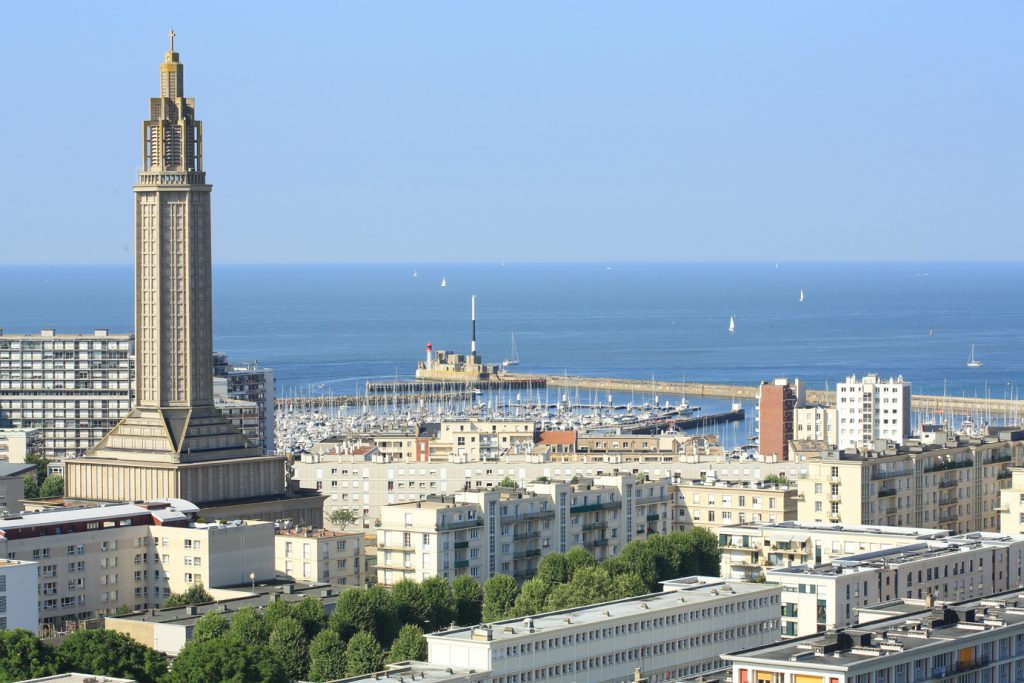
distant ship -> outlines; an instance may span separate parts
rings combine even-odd
[[[415,269],[411,277],[415,278],[418,277],[418,273]]]
[[[446,287],[447,285],[446,278],[442,277],[441,285],[439,286],[443,287]]]
[[[801,288],[799,295],[799,301],[802,302],[804,301],[804,292]]]
[[[735,320],[733,316],[730,316],[728,331],[732,334],[735,330]]]
[[[967,368],[977,368],[982,366],[983,362],[975,358],[975,348],[973,343],[967,364]]]

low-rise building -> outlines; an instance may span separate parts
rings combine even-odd
[[[16,428],[0,428],[0,461],[6,461],[12,463],[24,463],[28,455],[38,452],[42,445],[42,439],[43,433],[41,429]]]
[[[122,504],[8,515],[0,520],[0,557],[38,563],[39,584],[37,594],[40,622],[58,628],[67,623],[114,613],[118,608],[143,609],[159,606],[171,593],[182,592],[197,582],[211,588],[249,583],[251,573],[260,581],[274,578],[274,532],[273,523],[246,521],[215,523],[197,522],[198,508],[188,501],[174,499],[136,504]]]
[[[756,524],[767,523],[771,524],[797,519],[797,489],[795,483],[789,484],[759,481],[720,481],[713,474],[703,479],[677,483],[679,499],[678,527],[685,529],[700,527],[716,533],[720,527],[748,523]]]
[[[1022,559],[1024,552],[1024,536],[1013,537],[990,533],[974,533],[899,547],[844,556],[822,565],[803,565],[770,569],[766,571],[767,581],[782,585],[782,632],[784,637],[803,636],[830,629],[846,627],[858,622],[858,610],[867,606],[903,598],[923,598],[928,596],[945,601],[960,601],[977,598],[1023,586]]]
[[[314,582],[337,586],[361,586],[365,583],[364,560],[365,534],[360,531],[345,532],[303,527],[292,528],[278,528],[275,533],[275,569],[278,576],[295,581]]]
[[[731,665],[733,683],[914,683],[932,680],[961,683],[992,683],[1024,680],[1024,599],[1017,591],[957,603],[913,605],[901,600],[892,616],[850,628],[840,629],[727,654],[723,657]]]
[[[21,628],[36,634],[39,632],[38,563],[10,559],[0,559],[0,631]]]
[[[817,522],[789,521],[773,524],[744,524],[718,528],[721,551],[721,573],[723,577],[735,580],[764,580],[766,569],[806,564],[820,565],[848,555],[898,548],[949,537],[949,531],[935,529],[833,524]]]
[[[20,512],[24,509],[23,500],[25,496],[25,475],[35,475],[37,469],[35,464],[21,462],[21,463],[0,462],[0,514],[14,514]]]
[[[433,666],[466,668],[487,674],[486,683],[512,683],[518,681],[549,681],[556,682],[633,680],[635,673],[652,682],[668,681],[720,668],[722,654],[775,643],[779,637],[780,588],[773,585],[733,583],[710,577],[689,577],[664,583],[664,592],[599,604],[428,634],[428,661]]]

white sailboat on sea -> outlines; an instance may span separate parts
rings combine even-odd
[[[519,364],[519,358],[514,336],[512,332],[511,345],[511,350],[510,357],[502,361],[502,367],[505,368]]]
[[[448,286],[447,285],[446,278],[444,277],[442,277],[441,285],[439,286],[444,287]]]
[[[418,273],[415,269],[411,277],[415,278],[418,277]]]
[[[967,368],[977,368],[982,366],[983,362],[975,358],[975,347],[972,343],[970,355],[967,364]]]
[[[802,302],[804,301],[804,292],[801,288],[799,295],[799,301]]]
[[[735,321],[734,316],[730,316],[728,331],[732,334],[735,330]]]

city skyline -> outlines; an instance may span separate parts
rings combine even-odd
[[[241,17],[225,7],[174,18],[146,7],[125,17],[114,7],[71,8],[47,19],[46,35],[33,30],[45,17],[33,6],[10,10],[12,34],[1,50],[15,64],[8,88],[19,106],[1,114],[6,129],[17,131],[2,178],[10,196],[3,264],[130,262],[131,243],[126,185],[138,169],[131,126],[145,112],[127,94],[154,87],[152,73],[171,27],[192,59],[188,90],[202,90],[215,133],[206,153],[219,171],[214,262],[337,262],[771,260],[983,260],[1016,252],[1024,238],[1014,229],[1022,97],[1006,87],[1022,64],[1012,28],[1022,9],[1008,3],[964,10],[953,5],[886,7],[885,22],[863,7],[772,6],[729,13],[709,5],[636,7],[547,5],[544,12],[449,5],[395,10],[349,6],[284,13],[265,6]],[[87,159],[91,172],[70,187],[64,202],[44,198],[41,179],[75,159]],[[79,135],[55,135],[71,101],[101,103],[75,109]],[[274,175],[274,191],[251,194],[267,171]],[[67,78],[74,64],[87,65],[86,77]]]

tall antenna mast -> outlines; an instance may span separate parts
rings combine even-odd
[[[471,295],[471,320],[472,326],[471,349],[471,353],[474,357],[476,354],[476,328],[475,307],[476,295]]]

